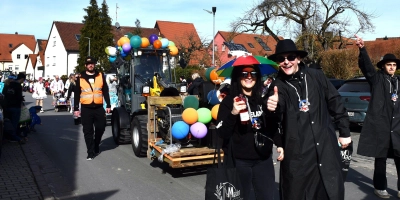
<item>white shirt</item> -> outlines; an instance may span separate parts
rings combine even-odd
[[[55,92],[62,91],[63,91],[64,87],[64,84],[60,78],[57,82],[56,80],[52,81],[52,82],[50,86],[51,91]]]

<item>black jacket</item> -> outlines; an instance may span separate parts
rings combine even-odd
[[[257,151],[255,147],[254,134],[251,127],[251,123],[243,126],[240,122],[240,115],[235,115],[231,114],[233,107],[233,100],[234,96],[229,95],[224,98],[219,107],[217,122],[217,132],[221,138],[225,139],[225,141],[229,140],[232,136],[233,146],[233,153],[235,158],[244,159],[254,160],[261,159],[266,159],[261,156]],[[248,97],[252,115],[254,117],[258,117],[262,119],[264,126],[262,126],[261,133],[266,135],[273,139],[276,146],[278,147],[282,147],[281,135],[277,132],[277,122],[276,117],[267,110],[266,105],[256,105],[255,99],[251,97]],[[265,122],[264,120],[261,114],[264,114],[265,118]]]
[[[310,68],[303,66],[299,66],[299,70],[294,76],[288,76],[282,72],[279,73],[275,81],[271,84],[271,88],[277,85],[278,89],[279,99],[277,112],[282,113],[283,143],[285,157],[281,164],[280,191],[282,200],[302,199],[311,198],[315,193],[315,188],[322,180],[330,200],[340,200],[344,199],[344,182],[341,174],[340,151],[334,125],[332,121],[331,116],[333,117],[339,130],[340,137],[350,137],[349,122],[346,110],[341,102],[341,97],[335,88],[325,76],[321,70]],[[299,95],[301,100],[307,99],[307,94],[306,87],[308,91],[308,97],[310,103],[308,112],[300,111],[299,105]],[[269,96],[273,94],[273,90],[267,95]]]
[[[80,84],[80,80],[79,78],[76,82],[76,85],[74,91],[74,111],[79,111],[80,100],[81,90]],[[102,89],[103,96],[106,103],[106,108],[111,108],[109,92],[105,77],[104,77],[102,73],[103,86]],[[86,71],[82,71],[84,72],[81,72],[81,78],[85,79],[89,84],[89,78],[93,78],[97,76],[100,73],[96,71],[95,70],[95,74],[92,76],[86,74]],[[93,107],[91,108],[103,107],[103,104],[96,104],[93,102],[90,104],[83,104],[80,106],[85,107]]]
[[[371,62],[366,49],[361,47],[359,57],[359,67],[370,85],[371,89],[371,98],[368,106],[367,115],[366,115],[360,136],[357,152],[358,154],[371,157],[379,157],[377,158],[385,157],[400,156],[400,114],[399,107],[400,102],[398,98],[394,103],[390,98],[396,87],[400,87],[400,84],[397,76],[394,77],[396,83],[394,85],[390,83],[390,78],[386,73],[381,70],[377,71]],[[393,148],[393,151],[388,151],[391,144]],[[396,94],[400,95],[398,89]]]
[[[3,92],[5,96],[6,106],[10,108],[21,108],[21,105],[24,100],[22,93],[22,88],[21,83],[20,83],[16,81],[11,81],[9,85],[5,87]]]
[[[191,95],[198,95],[199,93],[198,89],[201,83],[205,82],[204,81],[201,77],[197,77],[199,78],[194,79],[188,88],[187,92]]]

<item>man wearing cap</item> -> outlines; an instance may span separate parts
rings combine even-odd
[[[275,53],[268,58],[278,63],[280,67],[277,77],[271,84],[268,96],[267,107],[271,111],[281,115],[283,131],[285,158],[281,163],[280,192],[281,199],[285,200],[300,199],[317,199],[344,200],[344,181],[341,175],[340,149],[338,143],[345,149],[351,142],[348,115],[341,101],[341,97],[335,88],[325,76],[321,70],[306,67],[301,59],[309,54],[304,51],[298,50],[293,41],[288,39],[278,41]],[[339,131],[339,138],[337,138],[334,125],[332,121],[332,116]]]
[[[359,57],[359,67],[370,85],[371,89],[371,98],[369,103],[366,117],[361,131],[357,153],[361,155],[375,158],[373,179],[374,193],[381,198],[391,198],[387,191],[386,166],[386,162],[387,158],[393,158],[395,163],[398,176],[400,172],[400,102],[398,98],[399,94],[399,77],[394,74],[397,68],[400,64],[400,60],[396,58],[393,54],[387,54],[383,56],[382,60],[377,63],[378,71],[373,65],[364,46],[363,40],[356,35],[356,44],[359,48],[360,52]],[[398,190],[397,197],[400,197],[400,186],[398,181],[397,186]]]
[[[87,160],[91,160],[100,153],[99,147],[101,140],[101,138],[105,130],[106,120],[105,112],[110,113],[111,109],[109,91],[106,80],[102,73],[95,70],[96,59],[90,56],[86,58],[85,63],[86,70],[82,72],[76,83],[74,91],[74,115],[77,117],[81,116],[81,120],[83,128],[84,136],[87,148]],[[106,109],[103,108],[103,98],[106,102]],[[79,112],[79,104],[81,104],[81,109]]]

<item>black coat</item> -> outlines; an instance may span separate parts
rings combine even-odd
[[[194,79],[188,88],[187,92],[191,95],[198,95],[199,93],[199,87],[204,81],[201,77],[197,77],[199,78]]]
[[[357,152],[358,154],[371,157],[379,157],[377,158],[385,157],[400,156],[400,117],[399,106],[400,102],[398,99],[394,103],[391,99],[391,96],[397,84],[399,86],[398,77],[395,77],[397,83],[394,85],[390,83],[390,78],[386,73],[381,70],[377,71],[371,62],[367,52],[365,48],[360,49],[359,62],[359,66],[371,87],[371,97],[364,123],[360,136]],[[389,151],[389,150],[392,143],[393,151]],[[398,90],[396,94],[400,95]]]
[[[298,72],[292,76],[288,76],[281,72],[278,75],[277,79],[272,83],[271,87],[277,86],[279,95],[278,112],[282,112],[283,143],[285,158],[281,163],[280,192],[282,200],[303,199],[313,199],[317,197],[313,196],[325,187],[330,200],[337,200],[344,199],[344,182],[341,174],[340,151],[334,125],[331,116],[333,116],[339,131],[341,137],[350,137],[349,122],[346,110],[341,102],[341,98],[338,92],[325,76],[321,70],[309,68],[301,66]],[[297,89],[301,99],[306,99],[306,86],[308,91],[308,98],[310,103],[308,112],[302,112],[299,108],[299,99],[295,89],[293,87]],[[293,86],[289,85],[289,81]]]

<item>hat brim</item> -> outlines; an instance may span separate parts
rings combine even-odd
[[[399,66],[400,64],[400,60],[398,59],[386,59],[382,60],[377,63],[377,67],[380,68],[382,68],[385,63],[390,62],[396,62],[397,66]],[[396,69],[398,69],[397,67]]]
[[[268,56],[268,59],[275,61],[276,61],[277,54],[278,55],[289,53],[297,53],[295,54],[301,57],[299,58],[303,58],[307,56],[308,54],[308,52],[300,50],[296,50],[298,51],[290,51],[282,52]]]

